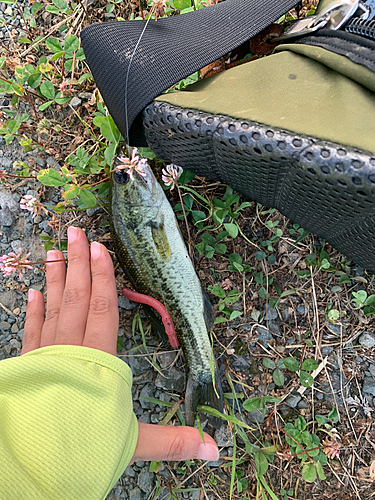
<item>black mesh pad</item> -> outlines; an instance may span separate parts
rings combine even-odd
[[[370,154],[310,137],[306,137],[253,122],[181,108],[165,103],[155,101],[145,108],[143,119],[147,141],[151,149],[161,158],[187,168],[199,175],[224,182],[248,198],[278,210],[293,221],[309,231],[326,239],[329,243],[358,264],[375,272],[375,156]]]
[[[140,113],[153,99],[174,84],[229,52],[258,33],[294,6],[298,0],[227,0],[216,5],[178,16],[150,21],[135,53],[129,74],[127,95],[128,123],[130,130],[130,144],[135,145],[146,145],[144,138]],[[144,27],[146,21],[126,21],[91,25],[81,32],[82,43],[86,58],[96,83],[113,118],[122,134],[126,139],[125,96],[125,82],[130,59]]]

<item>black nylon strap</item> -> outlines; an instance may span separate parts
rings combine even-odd
[[[174,84],[224,55],[254,36],[298,3],[298,0],[227,0],[216,5],[185,14],[157,20],[150,20],[133,58],[129,74],[127,91],[129,138],[132,145],[146,146],[142,125],[141,112],[152,100]],[[81,34],[82,43],[86,58],[94,78],[112,117],[123,135],[126,139],[125,98],[125,84],[128,67],[131,56],[144,28],[146,21],[123,21],[119,22],[94,24],[83,30]]]
[[[296,43],[318,46],[335,53],[341,55],[348,57],[351,61],[366,67],[375,73],[375,41],[369,40],[357,35],[338,30],[337,31],[329,30],[319,30],[312,36],[306,36],[296,41]]]

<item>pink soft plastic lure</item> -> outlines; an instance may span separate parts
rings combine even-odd
[[[149,296],[139,293],[125,287],[122,291],[123,295],[132,301],[148,305],[156,309],[161,316],[171,347],[178,348],[180,344],[177,338],[172,319],[171,318],[167,310],[163,304],[157,300]]]

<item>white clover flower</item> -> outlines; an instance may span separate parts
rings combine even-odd
[[[146,175],[145,168],[149,166],[147,159],[143,158],[141,159],[138,153],[138,149],[134,147],[131,159],[127,157],[118,157],[118,161],[122,163],[116,167],[115,166],[115,170],[126,170],[127,173],[132,181],[134,180],[134,171],[143,177],[147,176]]]
[[[166,186],[171,186],[171,190],[173,190],[176,185],[178,180],[183,172],[183,171],[182,167],[172,164],[166,165],[166,169],[162,169],[162,174],[163,172],[162,179],[163,181]]]
[[[25,256],[21,258],[22,250],[23,249],[19,249],[17,256],[13,251],[8,254],[0,257],[0,271],[2,271],[5,276],[10,276],[14,272],[18,272],[19,279],[22,279],[23,274],[26,269],[32,269],[31,264],[27,259],[30,254],[26,254]]]

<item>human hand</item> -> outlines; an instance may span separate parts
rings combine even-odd
[[[106,248],[97,242],[93,242],[90,250],[85,234],[81,229],[70,227],[68,231],[68,267],[62,262],[51,262],[46,264],[47,300],[46,315],[43,295],[38,290],[29,290],[22,354],[44,346],[55,345],[80,345],[100,350],[116,356],[116,350],[118,330],[118,300],[112,260]],[[205,460],[216,460],[219,455],[217,445],[209,435],[205,434],[205,445],[197,429],[186,427],[161,426],[139,423],[139,433],[137,445],[132,461],[167,460],[181,460],[199,458]],[[64,258],[62,253],[56,250],[47,253],[47,261],[59,260]]]

